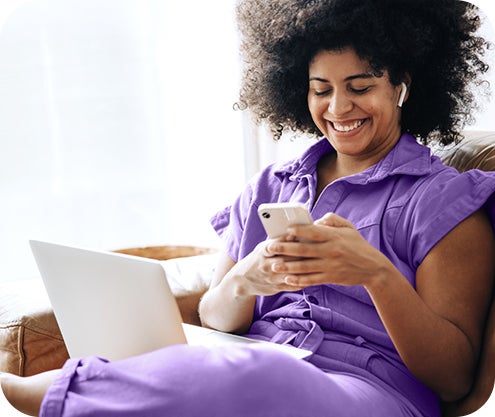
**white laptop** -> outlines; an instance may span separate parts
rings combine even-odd
[[[290,346],[255,340],[182,323],[180,312],[167,281],[165,271],[159,261],[111,252],[103,252],[38,241],[29,242],[70,357],[81,357],[95,355],[113,360],[134,356],[170,345],[183,343],[198,344],[207,346],[232,343],[263,343],[275,349],[282,350],[298,358],[308,357],[312,352]]]

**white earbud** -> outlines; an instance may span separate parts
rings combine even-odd
[[[407,91],[407,86],[405,82],[402,82],[401,85],[402,87],[398,102],[398,107],[402,107]]]

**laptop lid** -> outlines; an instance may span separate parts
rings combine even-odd
[[[179,310],[166,278],[164,269],[160,263],[154,260],[110,252],[102,252],[39,241],[30,241],[30,245],[70,356],[77,357],[96,355],[112,360],[120,359],[140,354],[173,344],[186,343]]]

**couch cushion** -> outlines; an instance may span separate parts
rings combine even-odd
[[[41,280],[34,280],[5,282],[0,284],[0,371],[9,372],[22,376],[32,375],[47,370],[61,367],[68,357],[67,351]]]
[[[495,132],[488,132],[464,131],[465,138],[456,145],[438,149],[434,152],[438,154],[445,163],[454,167],[462,172],[471,169],[479,169],[485,171],[495,171]]]
[[[218,256],[217,252],[212,254],[201,255],[185,258],[179,258],[166,260],[161,262],[166,274],[168,282],[175,296],[182,296],[194,293],[205,293],[210,284]]]
[[[208,288],[212,278],[218,254],[201,255],[185,258],[170,259],[162,262],[170,287],[175,296],[182,318],[183,322],[195,325],[202,325],[198,313],[198,307],[201,297]]]

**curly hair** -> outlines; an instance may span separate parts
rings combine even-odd
[[[474,91],[484,83],[483,75],[489,68],[483,59],[490,44],[476,33],[481,24],[477,8],[469,3],[456,0],[240,0],[237,6],[237,19],[241,37],[241,50],[244,60],[238,108],[250,110],[258,123],[266,121],[277,139],[287,129],[321,136],[310,115],[307,103],[308,79],[308,66],[315,54],[322,50],[340,50],[351,47],[360,58],[366,60],[374,72],[379,75],[387,71],[392,85],[399,85],[408,73],[412,80],[409,98],[403,106],[401,124],[402,129],[427,144],[433,141],[448,144],[458,140],[465,125],[473,122],[473,110],[478,108]]]

